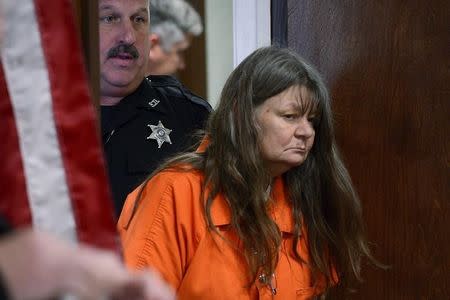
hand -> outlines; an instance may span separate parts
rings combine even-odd
[[[132,273],[126,269],[117,256],[109,252],[85,246],[74,246],[45,233],[28,230],[15,233],[8,237],[0,240],[0,270],[5,280],[12,298],[23,300],[44,299],[69,294],[81,300],[114,299],[170,300],[175,299],[174,292],[161,280],[157,274],[151,271],[139,273]]]

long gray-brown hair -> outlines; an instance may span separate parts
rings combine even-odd
[[[219,105],[209,120],[206,132],[209,143],[205,152],[183,154],[168,161],[159,170],[184,165],[189,165],[204,172],[204,186],[210,190],[205,206],[205,216],[210,230],[217,231],[212,221],[210,207],[216,195],[222,192],[231,209],[231,224],[241,240],[244,254],[249,267],[250,279],[254,280],[259,273],[272,274],[278,261],[278,253],[281,242],[280,230],[267,212],[267,188],[271,180],[260,154],[258,128],[254,114],[255,108],[271,97],[293,86],[302,86],[308,89],[310,106],[314,106],[314,119],[315,139],[314,144],[304,163],[297,167],[291,169],[282,175],[288,192],[289,200],[293,207],[292,215],[295,225],[293,252],[299,262],[306,263],[297,251],[297,245],[302,233],[302,221],[307,229],[309,255],[310,261],[307,265],[315,275],[323,274],[330,285],[333,281],[333,268],[341,279],[360,278],[360,257],[372,258],[364,237],[360,203],[354,190],[348,173],[339,155],[335,142],[330,99],[326,88],[317,71],[291,50],[274,47],[267,47],[256,50],[249,56],[232,72],[223,89]]]

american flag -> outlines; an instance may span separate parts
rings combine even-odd
[[[0,77],[0,156],[2,161],[0,168],[0,214],[4,216],[15,226],[32,226],[75,242],[82,242],[103,248],[116,249],[117,241],[112,207],[100,140],[97,133],[96,114],[91,101],[78,33],[75,24],[73,6],[70,0],[5,0],[2,13],[4,32],[1,54]]]

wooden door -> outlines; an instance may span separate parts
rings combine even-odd
[[[337,139],[363,204],[369,239],[373,242],[373,249],[377,258],[392,267],[387,271],[365,266],[363,273],[365,282],[359,286],[356,294],[337,297],[342,299],[450,299],[450,217],[449,213],[450,187],[450,2],[446,0],[345,0],[341,1],[273,0],[272,4],[279,8],[273,17],[274,39],[281,44],[285,43],[313,63],[324,76],[331,92],[336,119]],[[283,19],[287,24],[287,32],[283,32]]]

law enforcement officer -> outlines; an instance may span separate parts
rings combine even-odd
[[[149,0],[99,0],[100,58],[100,96],[102,119],[102,135],[116,212],[119,215],[127,194],[135,188],[167,157],[186,148],[193,143],[192,134],[195,130],[203,128],[211,108],[207,102],[191,93],[171,76],[152,76],[146,79],[149,48]]]

